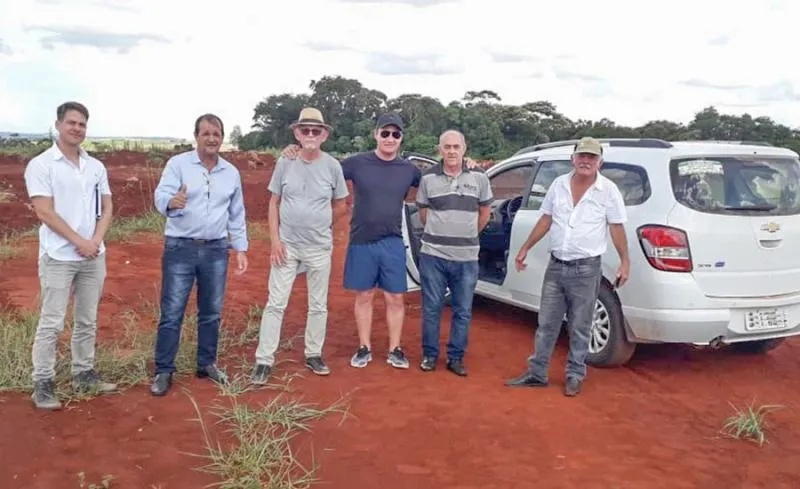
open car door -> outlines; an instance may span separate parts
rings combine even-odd
[[[402,230],[406,252],[407,284],[407,288],[408,292],[420,290],[421,279],[418,268],[419,258],[419,254],[421,247],[421,238],[424,230],[424,226],[420,218],[416,202],[416,189],[413,189],[408,195],[403,209]],[[419,168],[423,172],[439,163],[433,158],[428,156],[411,153],[407,153],[402,156]]]

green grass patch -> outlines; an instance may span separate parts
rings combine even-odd
[[[104,475],[99,483],[94,483],[88,482],[88,478],[84,472],[79,472],[77,476],[78,480],[79,488],[92,489],[110,489],[115,486],[112,483],[114,479],[114,476],[108,474]]]
[[[18,246],[17,245],[0,241],[0,261],[3,261],[21,257],[25,254],[25,250]]]
[[[204,459],[207,463],[197,470],[214,475],[221,481],[213,486],[222,489],[243,489],[247,488],[288,489],[308,488],[317,481],[318,466],[312,459],[311,467],[306,467],[298,460],[293,443],[298,434],[311,431],[311,422],[319,420],[329,414],[338,412],[343,414],[342,422],[348,413],[346,405],[341,401],[325,408],[320,408],[278,395],[268,402],[256,407],[241,403],[234,397],[227,403],[215,402],[209,414],[216,419],[215,425],[221,432],[219,437],[214,437],[197,402],[189,395],[197,416],[194,420],[201,425],[206,453],[189,454]]]
[[[97,343],[94,368],[106,381],[119,384],[120,390],[148,381],[152,374],[151,363],[154,353],[156,333],[154,327],[143,328],[139,317],[134,311],[125,311],[114,320],[123,325],[123,333],[116,340]],[[31,312],[23,313],[3,310],[0,314],[0,323],[3,327],[0,331],[0,391],[32,392],[33,383],[31,376],[33,367],[31,353],[38,323],[38,314]],[[66,402],[91,398],[93,394],[77,394],[72,391],[70,367],[70,341],[72,329],[71,321],[66,321],[64,332],[60,335],[56,350],[56,379],[59,398]],[[196,349],[196,319],[190,315],[185,322],[176,363],[179,374],[193,371],[195,367]]]
[[[166,218],[154,208],[145,213],[135,216],[123,218],[115,218],[112,222],[111,226],[105,236],[105,241],[129,241],[135,234],[146,233],[163,234]]]
[[[752,404],[743,409],[739,409],[731,405],[736,413],[727,419],[723,427],[722,433],[727,436],[739,440],[748,440],[754,442],[760,446],[767,442],[766,432],[768,427],[766,416],[773,412],[783,408],[783,406],[777,405],[762,405],[757,408]]]

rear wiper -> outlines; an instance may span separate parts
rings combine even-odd
[[[766,212],[771,211],[776,209],[777,207],[776,205],[768,204],[762,204],[764,205],[740,206],[728,206],[724,207],[725,210],[736,211],[762,211]]]

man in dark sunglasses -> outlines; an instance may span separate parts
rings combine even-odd
[[[387,363],[396,368],[409,369],[409,362],[401,346],[402,329],[405,315],[404,295],[407,290],[406,252],[401,223],[404,201],[410,189],[419,187],[422,171],[412,163],[399,156],[404,134],[404,123],[398,115],[389,113],[380,116],[373,132],[377,145],[375,150],[352,155],[341,162],[345,179],[353,183],[354,201],[349,242],[345,262],[344,287],[356,292],[354,311],[360,346],[351,359],[351,367],[365,368],[372,359],[371,337],[374,293],[376,289],[382,289],[386,306],[386,319],[389,332]],[[282,156],[295,158],[299,149],[295,144],[283,149]],[[467,167],[477,166],[474,161],[467,159]]]
[[[405,247],[403,242],[401,222],[403,203],[410,189],[419,185],[421,171],[415,165],[399,156],[405,125],[397,114],[384,114],[378,119],[373,135],[378,145],[375,150],[354,155],[341,162],[345,179],[352,182],[354,189],[354,201],[350,236],[345,265],[344,288],[356,291],[354,312],[359,338],[359,348],[351,359],[351,367],[364,368],[372,359],[371,334],[374,292],[376,288],[383,289],[389,337],[387,363],[396,368],[408,369],[409,363],[400,345],[405,311],[404,296],[406,289]],[[298,153],[297,145],[289,145],[281,154],[288,158],[295,158]]]
[[[326,124],[320,111],[314,108],[305,108],[292,126],[293,134],[301,147],[296,159],[278,158],[268,189],[272,194],[269,203],[269,226],[271,245],[268,301],[262,317],[258,345],[255,355],[256,363],[252,376],[253,384],[265,384],[273,368],[284,315],[297,273],[303,266],[307,274],[308,308],[305,336],[306,366],[316,375],[327,375],[331,372],[321,356],[327,327],[329,278],[331,272],[333,200],[340,206],[349,194],[340,163],[321,149],[332,128]]]

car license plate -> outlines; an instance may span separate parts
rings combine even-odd
[[[789,322],[787,314],[785,310],[775,309],[762,309],[758,310],[745,312],[745,326],[748,331],[755,331],[779,329],[786,328]]]

